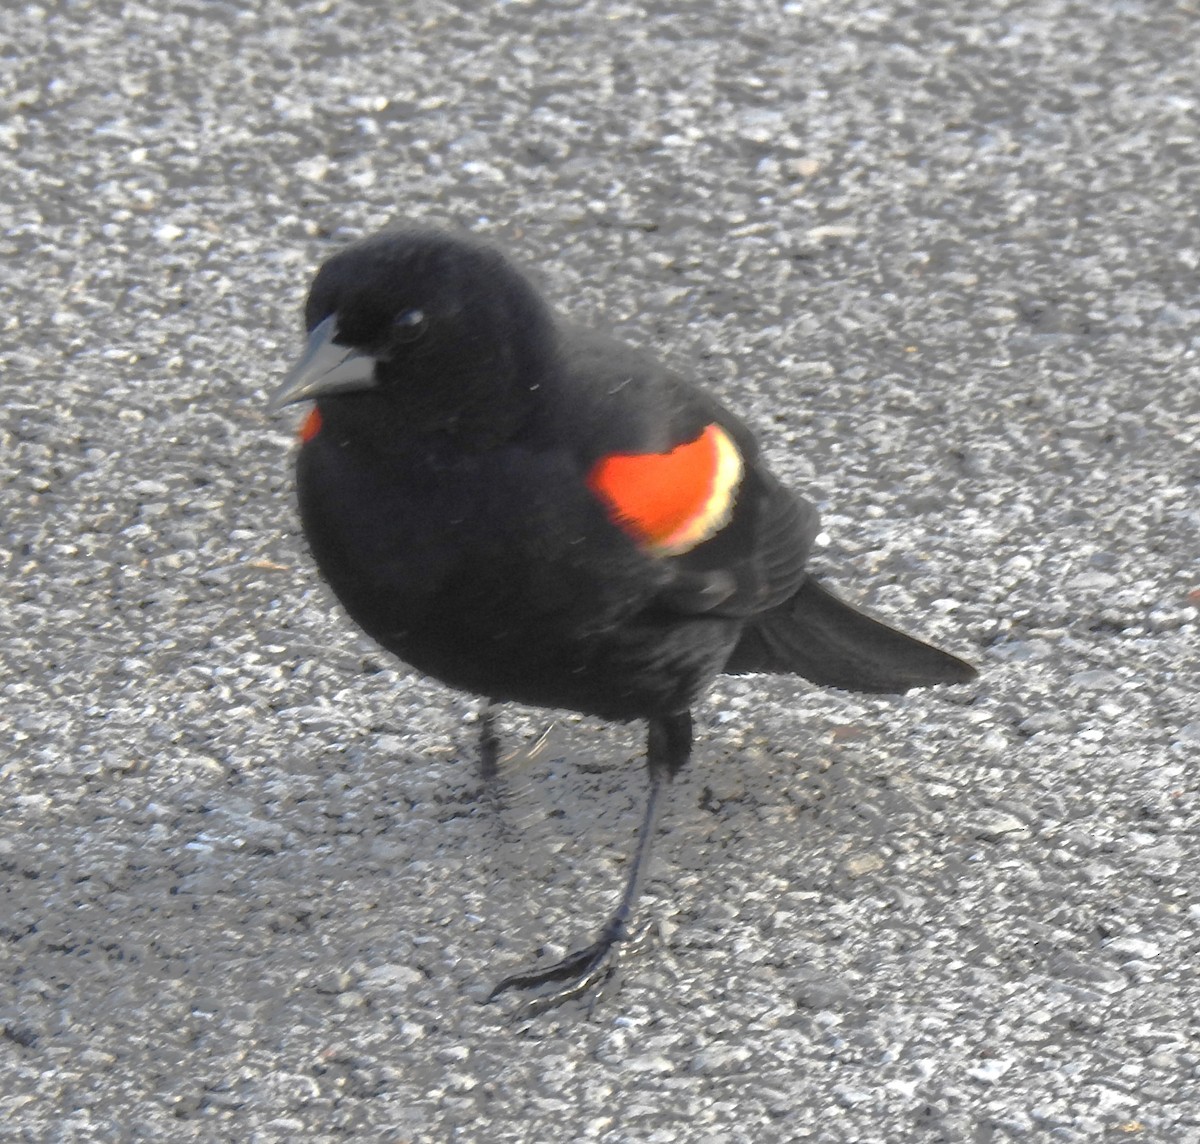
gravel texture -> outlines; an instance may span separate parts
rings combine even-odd
[[[818,1141],[1200,1141],[1200,815],[1196,776],[1200,759],[1200,300],[1200,11],[1191,0],[882,0],[413,4],[70,0],[0,9],[0,320],[3,627],[0,714],[0,1139],[7,1141]],[[512,761],[499,799],[480,792],[474,702],[411,675],[353,631],[315,575],[298,532],[291,491],[292,418],[266,418],[263,401],[299,345],[299,307],[314,267],[351,237],[409,218],[462,226],[506,244],[565,309],[669,355],[750,417],[777,471],[824,509],[821,567],[843,592],[980,664],[978,685],[888,700],[818,691],[789,680],[727,680],[699,713],[697,759],[676,785],[648,902],[662,932],[589,1013],[559,1011],[526,1024],[478,1001],[499,974],[584,937],[611,904],[626,865],[642,793],[640,729],[561,717],[540,756],[522,759],[548,716],[513,708],[502,721]]]

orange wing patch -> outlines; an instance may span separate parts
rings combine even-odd
[[[308,443],[320,432],[322,421],[319,409],[314,405],[305,418],[297,432],[302,443]]]
[[[743,471],[743,461],[733,441],[717,424],[710,424],[693,440],[664,453],[611,455],[596,463],[587,476],[588,486],[605,504],[616,523],[656,556],[676,556],[687,552],[715,534],[729,519]]]

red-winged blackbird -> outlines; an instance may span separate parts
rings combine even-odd
[[[297,471],[302,524],[318,565],[347,611],[370,636],[410,665],[446,684],[484,697],[648,723],[649,796],[631,873],[617,910],[594,943],[551,967],[506,977],[491,996],[510,988],[531,989],[538,1009],[586,991],[610,971],[618,945],[630,938],[629,922],[645,875],[665,787],[690,756],[692,707],[718,673],[793,673],[819,684],[872,693],[972,680],[972,666],[859,613],[818,584],[804,567],[818,528],[818,512],[771,476],[747,427],[709,395],[637,349],[560,319],[504,256],[473,240],[432,231],[393,231],[363,240],[327,260],[315,278],[306,304],[307,348],[272,400],[272,409],[311,398],[317,402],[302,426]]]

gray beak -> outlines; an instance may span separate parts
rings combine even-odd
[[[374,372],[376,359],[359,351],[333,343],[337,330],[336,315],[330,315],[314,328],[299,360],[287,374],[268,402],[268,412],[275,413],[287,404],[331,394],[371,388],[375,385]]]

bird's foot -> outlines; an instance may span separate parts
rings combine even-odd
[[[498,759],[499,765],[503,767],[520,767],[534,762],[545,750],[552,734],[558,726],[557,721],[551,721],[529,744],[512,748]]]
[[[596,941],[584,948],[571,953],[561,960],[545,968],[534,968],[504,977],[486,998],[489,1003],[510,990],[524,991],[528,996],[515,1014],[522,1018],[531,1018],[567,1002],[583,998],[604,985],[613,976],[622,953],[637,951],[644,946],[652,926],[648,921],[631,933],[623,922],[614,921],[607,926]],[[593,996],[588,1007],[589,1012],[595,1000]]]
[[[487,707],[479,716],[480,731],[479,738],[479,773],[485,787],[497,786],[502,777],[502,769],[515,769],[532,763],[543,753],[557,725],[556,721],[549,722],[530,744],[516,746],[503,753],[493,708]]]

